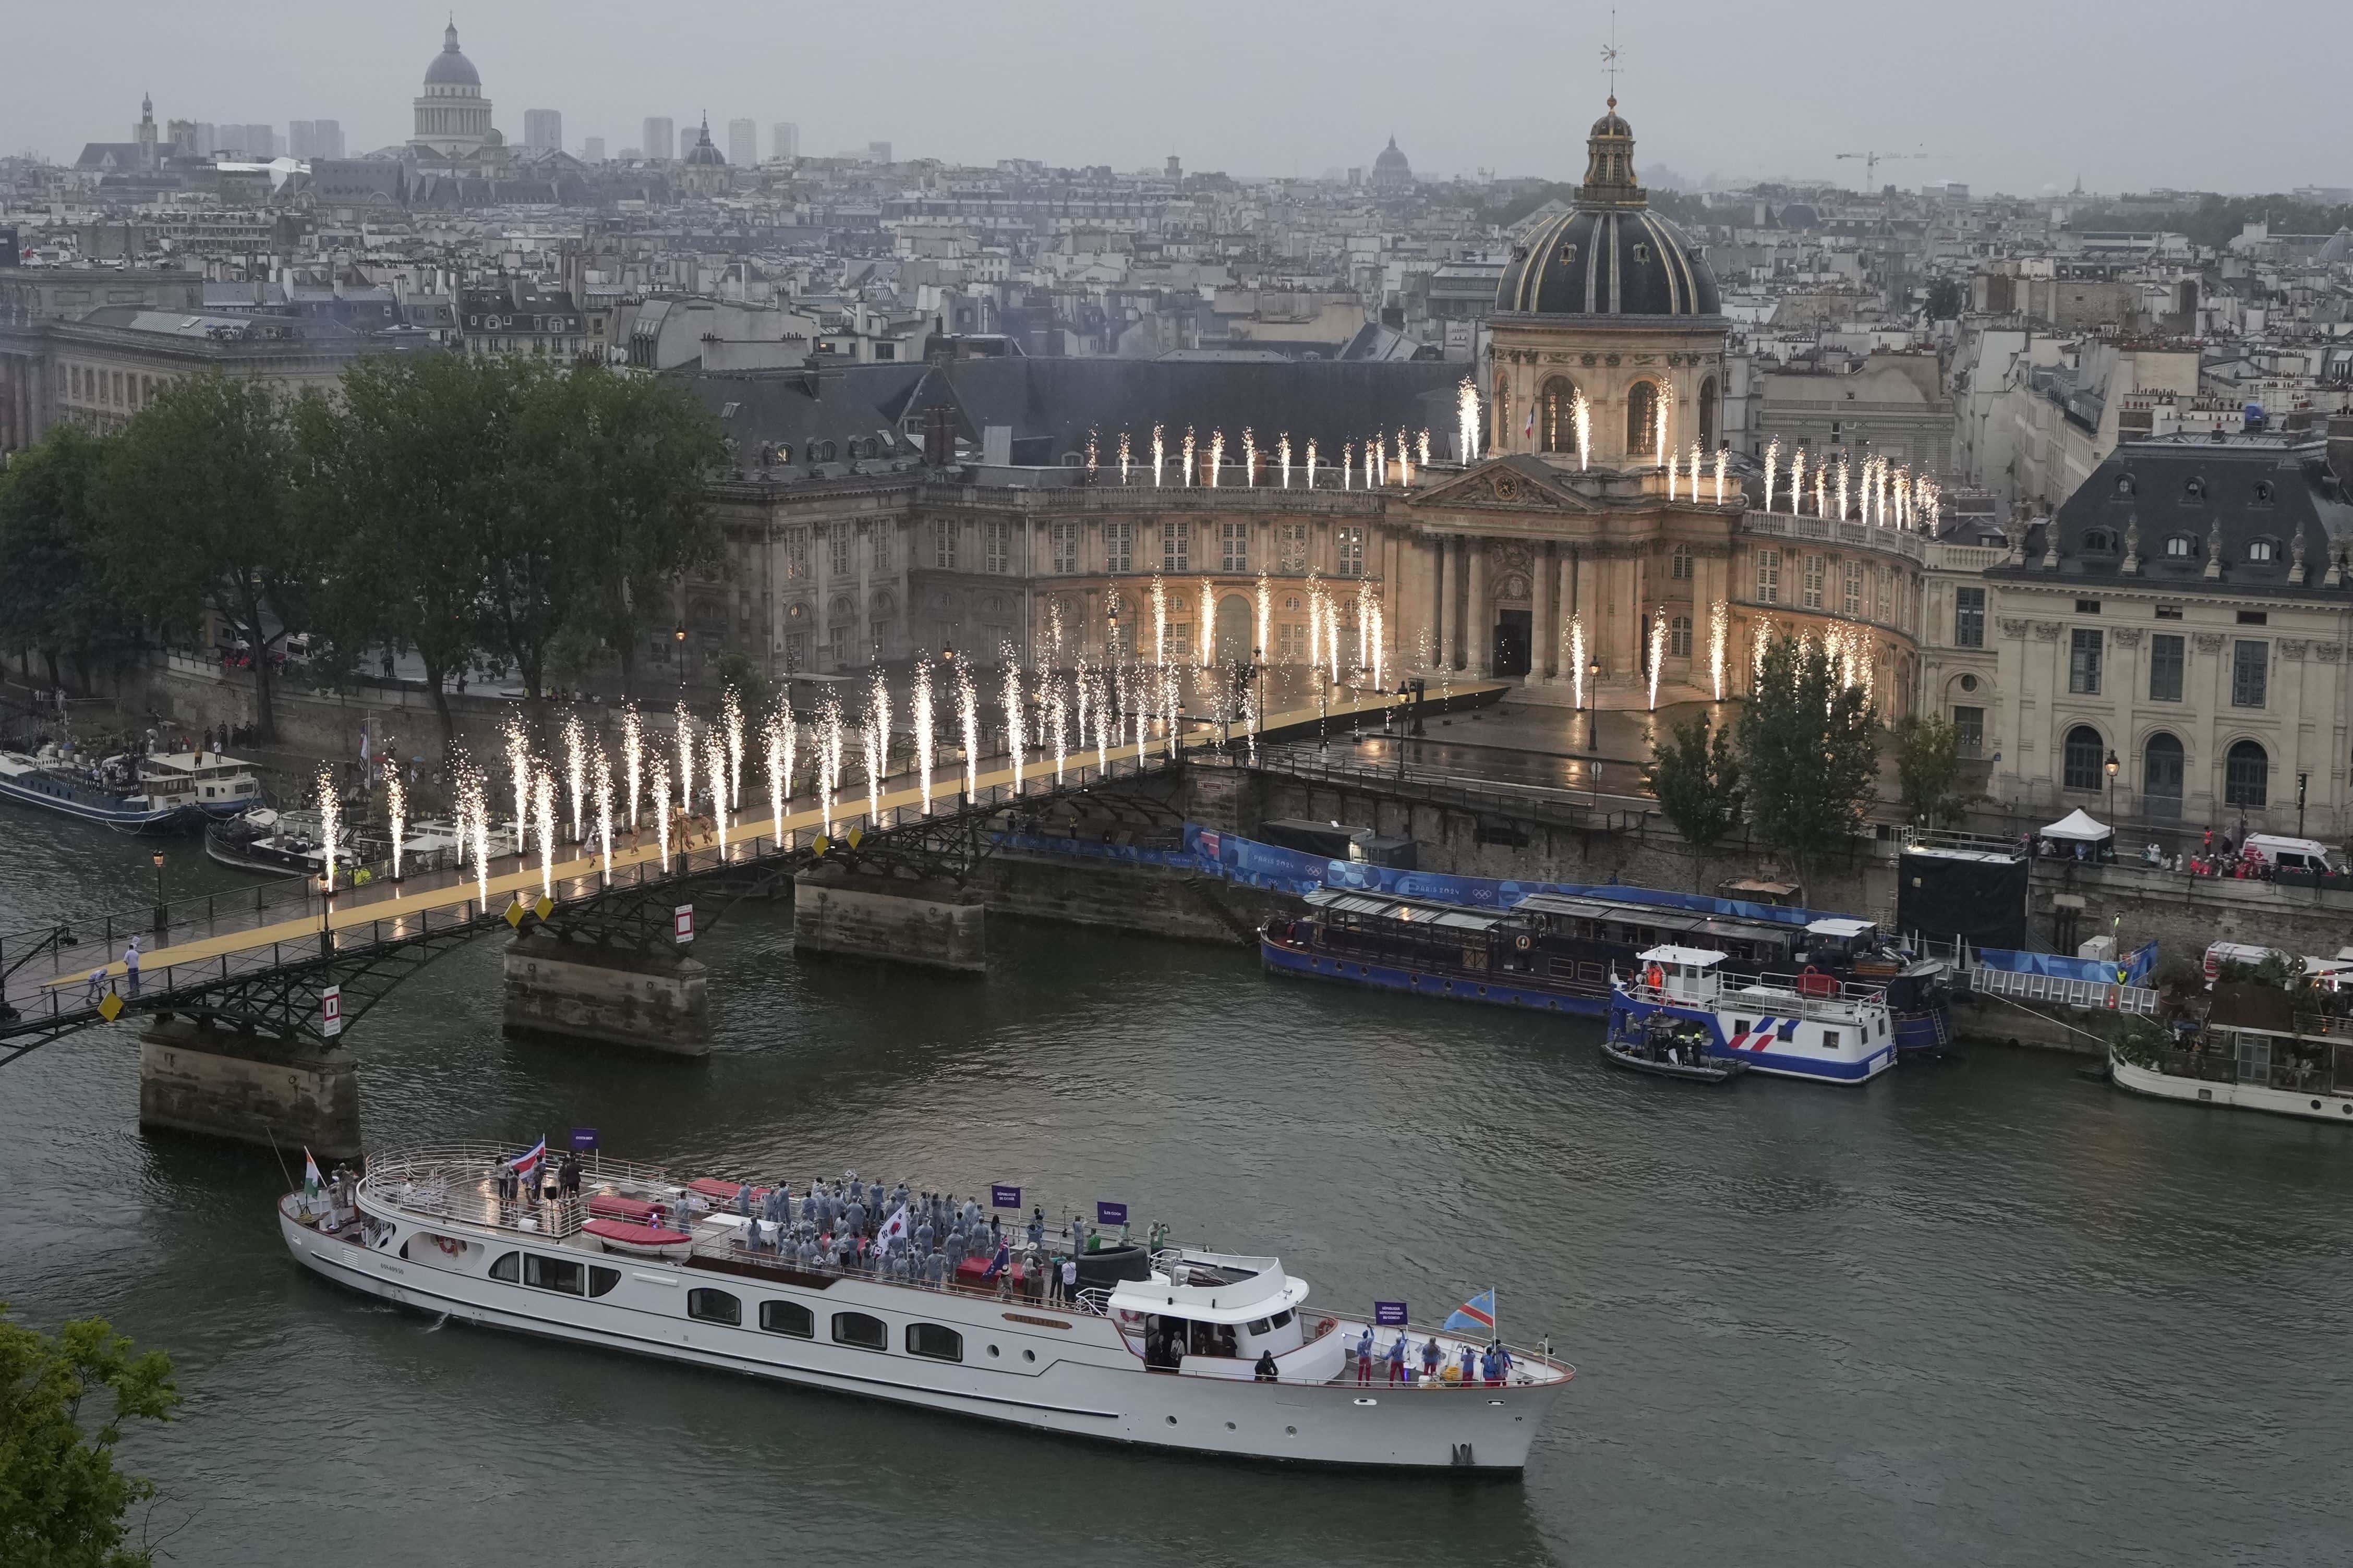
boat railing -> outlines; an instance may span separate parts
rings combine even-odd
[[[1858,1008],[1883,1004],[1883,988],[1821,981],[1840,985],[1838,991],[1811,997],[1797,991],[1788,976],[1752,981],[1727,976],[1727,983],[1714,990],[1694,992],[1676,988],[1672,983],[1661,988],[1639,982],[1626,986],[1629,994],[1644,1003],[1720,1011],[1759,1012],[1767,1016],[1839,1023],[1854,1021]],[[1743,994],[1742,986],[1759,984],[1770,989],[1770,995]]]
[[[679,1190],[675,1177],[661,1168],[628,1162],[594,1159],[583,1163],[580,1196],[533,1196],[531,1183],[522,1182],[504,1191],[500,1178],[517,1153],[510,1145],[460,1142],[370,1157],[362,1179],[363,1192],[381,1204],[419,1215],[560,1239],[578,1233],[597,1190],[616,1187],[666,1194]],[[543,1165],[535,1181],[543,1185],[549,1173]]]

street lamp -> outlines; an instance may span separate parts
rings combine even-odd
[[[320,952],[322,958],[332,958],[332,941],[330,920],[332,906],[332,859],[326,870],[322,871],[316,881],[321,899]]]
[[[2298,837],[2304,836],[2308,780],[2308,773],[2300,771],[2297,775]]]
[[[1264,691],[1264,672],[1263,651],[1261,647],[1254,646],[1251,650],[1251,674],[1255,679],[1258,699],[1255,708],[1250,733],[1251,755],[1255,762],[1256,742],[1267,726],[1267,713]]]
[[[1589,662],[1584,695],[1587,700],[1587,744],[1589,752],[1598,752],[1598,683],[1603,669],[1597,656]]]
[[[687,629],[681,619],[674,630],[674,654],[678,673],[678,680],[681,702],[684,700],[687,679],[687,668],[685,648],[687,637]]]
[[[152,855],[156,880],[153,917],[153,929],[159,936],[167,931],[168,922],[164,887],[164,869],[166,857],[160,849]]]
[[[2111,829],[2116,821],[2114,798],[2115,784],[2120,766],[2119,760],[2115,751],[2111,748],[2103,764],[2107,777],[2108,814]]]

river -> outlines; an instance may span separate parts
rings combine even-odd
[[[1851,1090],[1759,1080],[1708,1090],[1615,1074],[1594,1058],[1595,1026],[1270,979],[1248,953],[1000,921],[986,981],[794,955],[784,910],[734,914],[701,941],[720,1016],[718,1049],[697,1063],[502,1037],[491,942],[441,960],[353,1029],[370,1144],[454,1138],[529,1141],[591,1124],[612,1152],[799,1182],[844,1168],[965,1193],[1013,1181],[1057,1209],[1113,1197],[1186,1237],[1281,1254],[1329,1305],[1403,1297],[1428,1321],[1492,1281],[1507,1338],[1550,1342],[1580,1370],[1519,1483],[1288,1471],[1122,1452],[452,1325],[338,1291],[285,1257],[269,1210],[285,1180],[271,1152],[138,1131],[132,1037],[119,1028],[73,1037],[0,1071],[0,1294],[29,1323],[94,1312],[176,1360],[185,1415],[125,1445],[162,1493],[148,1523],[179,1564],[905,1563],[1129,1564],[2343,1563],[2350,1553],[2346,1352],[2353,1342],[2353,1146],[2342,1130],[2138,1100],[2077,1077],[2077,1058],[1989,1049]],[[150,846],[0,805],[0,931],[55,914],[137,906],[153,893]],[[245,883],[171,843],[173,896]]]

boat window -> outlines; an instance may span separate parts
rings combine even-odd
[[[1276,1312],[1271,1320],[1271,1327],[1278,1330],[1292,1322],[1293,1314],[1290,1310],[1286,1309]]]
[[[759,1326],[765,1331],[811,1340],[814,1335],[814,1316],[809,1309],[797,1302],[783,1300],[769,1300],[760,1303]]]
[[[959,1334],[941,1325],[919,1322],[908,1324],[905,1332],[906,1351],[912,1355],[953,1362],[962,1362],[962,1340]]]
[[[1736,1018],[1735,1023],[1735,1034],[1744,1035],[1749,1032],[1750,1026],[1750,1021],[1745,1018]]]
[[[1270,1332],[1271,1326],[1267,1319],[1254,1320],[1246,1325],[1247,1331],[1253,1336],[1263,1336]]]
[[[693,1289],[688,1292],[688,1315],[694,1319],[740,1327],[742,1317],[740,1299],[728,1292],[708,1289]]]
[[[876,1351],[888,1351],[887,1327],[881,1321],[867,1314],[857,1312],[838,1312],[831,1316],[831,1334],[835,1342]]]
[[[603,1296],[617,1287],[620,1278],[619,1270],[593,1265],[589,1268],[589,1286],[588,1294],[591,1298]]]
[[[521,1253],[517,1252],[508,1252],[500,1258],[490,1268],[490,1278],[510,1283],[515,1283],[520,1281]]]
[[[585,1283],[585,1266],[575,1261],[529,1254],[523,1258],[523,1282],[533,1287],[576,1295],[583,1295]]]
[[[1822,1032],[1822,1046],[1828,1049],[1839,1048],[1841,1037],[1840,1031],[1825,1029]]]

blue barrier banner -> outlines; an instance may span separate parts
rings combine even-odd
[[[2016,950],[1976,949],[1975,958],[1983,967],[2009,973],[2028,973],[2106,984],[2146,985],[2158,957],[2157,940],[2152,939],[2125,956],[2122,963]]]

